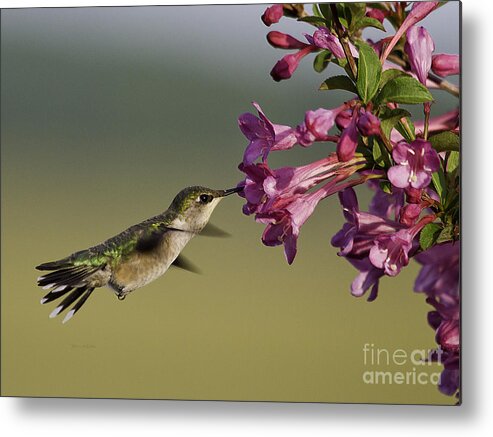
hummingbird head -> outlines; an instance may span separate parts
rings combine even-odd
[[[216,190],[200,186],[193,186],[184,189],[176,195],[170,207],[173,210],[178,214],[178,218],[186,228],[200,231],[207,223],[213,211],[219,202],[225,197],[234,193],[241,191],[242,187],[223,190]]]

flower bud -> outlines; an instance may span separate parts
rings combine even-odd
[[[270,73],[271,77],[276,81],[279,81],[289,79],[297,68],[302,58],[312,51],[312,47],[308,46],[294,54],[290,54],[285,56],[275,64],[273,68]]]
[[[427,77],[431,67],[432,53],[434,50],[434,43],[428,32],[424,27],[412,26],[406,31],[407,40],[404,48],[410,62],[411,70],[415,73],[422,84],[426,85]]]
[[[366,111],[361,111],[358,121],[357,126],[360,132],[365,136],[376,135],[380,135],[380,120],[375,115],[370,112]]]
[[[439,76],[444,77],[451,75],[455,75],[459,74],[460,70],[460,63],[458,55],[444,54],[433,55],[432,62],[432,67],[433,72]]]
[[[341,131],[345,129],[349,124],[352,118],[352,111],[350,110],[346,110],[341,112],[337,115],[337,116],[335,121],[337,126]]]
[[[266,9],[264,13],[261,17],[261,18],[263,22],[266,26],[269,26],[275,23],[279,22],[283,15],[283,5],[281,4],[274,4]]]
[[[349,124],[343,131],[338,142],[336,152],[337,150],[337,155],[340,161],[348,161],[354,157],[354,156],[358,141],[357,118],[356,112],[353,112],[352,118]]]
[[[437,342],[441,345],[442,349],[450,351],[458,351],[460,346],[460,329],[458,320],[454,320],[450,320],[442,321],[436,333],[436,338]]]
[[[368,17],[377,19],[382,24],[386,16],[386,14],[384,11],[374,8],[368,8],[366,15]]]
[[[287,34],[280,32],[276,31],[272,31],[267,34],[267,39],[270,45],[276,48],[285,49],[302,49],[308,45]]]

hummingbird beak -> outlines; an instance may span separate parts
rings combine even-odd
[[[234,188],[233,188],[225,190],[222,191],[222,197],[223,197],[236,193],[243,191],[243,187],[236,187]]]

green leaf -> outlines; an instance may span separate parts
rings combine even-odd
[[[391,158],[386,146],[377,140],[373,142],[372,153],[374,161],[377,165],[385,169],[391,167]]]
[[[377,54],[368,44],[359,41],[358,46],[359,50],[358,71],[357,84],[358,94],[364,103],[368,103],[373,97],[377,91],[381,75],[381,64]]]
[[[353,31],[357,29],[356,24],[360,22],[360,20],[364,17],[366,10],[366,3],[347,3],[345,5],[350,14],[350,30]],[[346,16],[349,15],[346,11]]]
[[[429,140],[433,147],[437,152],[448,151],[460,151],[460,141],[459,137],[455,134],[449,131],[445,131],[430,137]]]
[[[335,64],[345,69],[348,67],[348,62],[346,58],[345,57],[343,58],[334,58],[333,61]]]
[[[401,108],[397,108],[388,112],[381,120],[381,128],[386,137],[390,138],[392,130],[399,121],[404,117],[410,117],[411,114],[407,111]]]
[[[446,186],[447,188],[445,176],[443,171],[441,167],[437,172],[432,173],[432,181],[435,189],[440,199],[443,204],[442,200],[446,197]]]
[[[305,17],[299,17],[297,21],[305,22],[316,25],[320,25],[325,26],[327,25],[327,21],[322,17],[314,16],[307,16]]]
[[[372,27],[378,29],[385,32],[385,28],[381,22],[374,18],[370,17],[363,17],[357,21],[354,26],[354,30],[356,30],[368,27]]]
[[[353,82],[347,76],[341,75],[333,76],[327,79],[320,85],[319,90],[327,90],[340,89],[349,91],[357,94],[357,90]]]
[[[417,80],[410,76],[399,76],[387,82],[378,95],[377,100],[380,103],[386,103],[391,102],[407,104],[414,104],[428,102],[434,100],[428,89]]]
[[[330,5],[327,3],[320,3],[322,4],[318,4],[319,9],[323,17],[324,17],[329,20],[333,19],[332,18],[332,14],[330,9]]]
[[[380,89],[384,87],[386,83],[395,78],[401,76],[409,76],[408,74],[403,71],[396,69],[388,69],[382,72],[380,81],[379,86]]]
[[[459,167],[460,163],[460,156],[459,152],[455,151],[451,151],[447,161],[447,171],[448,173],[452,173]]]
[[[436,241],[437,244],[453,241],[455,241],[455,226],[453,225],[448,225],[440,232]]]
[[[392,194],[392,186],[390,182],[388,181],[381,181],[380,184],[380,189],[384,192],[388,194]]]
[[[312,6],[312,11],[314,16],[320,17],[324,17],[323,16],[320,11],[317,4],[315,2]]]
[[[314,58],[313,65],[314,70],[319,73],[323,72],[330,62],[331,58],[332,55],[330,51],[326,50],[325,50],[321,52]]]
[[[421,230],[419,239],[420,245],[423,250],[427,250],[428,248],[432,247],[437,240],[442,230],[441,226],[435,223],[429,223]]]
[[[342,25],[346,28],[350,27],[349,26],[348,20],[344,17],[343,16],[339,16],[339,20]]]

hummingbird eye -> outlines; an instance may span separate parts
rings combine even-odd
[[[205,204],[206,204],[212,201],[214,196],[206,194],[201,194],[198,199],[200,203]]]

